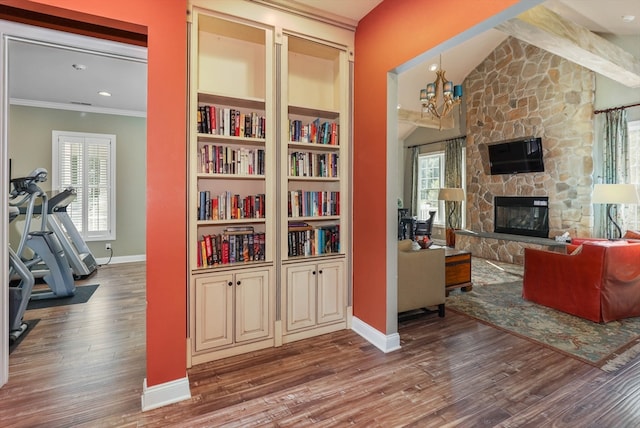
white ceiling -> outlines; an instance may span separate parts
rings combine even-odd
[[[93,53],[19,41],[11,41],[9,51],[9,94],[13,103],[26,104],[37,102],[69,109],[79,109],[141,115],[146,111],[146,63],[142,61],[131,61],[116,57],[98,56]],[[595,32],[622,35],[637,35],[640,39],[640,0],[548,0],[543,5],[559,14]],[[496,30],[491,30],[442,53],[442,65],[451,81],[460,82],[507,36]],[[337,18],[354,25],[381,2],[381,0],[261,0],[291,6],[327,17]],[[428,65],[439,62],[439,58],[430,58],[399,75],[399,102],[403,108],[418,110],[418,92],[428,80],[432,80],[436,76],[427,69]],[[622,22],[623,15],[635,15],[636,19],[630,23]],[[102,90],[110,91],[112,97],[103,97],[96,93]],[[80,71],[73,68],[72,64],[84,64],[87,69]],[[631,54],[640,58],[640,50]]]

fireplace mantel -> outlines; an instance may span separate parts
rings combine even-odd
[[[524,248],[530,248],[541,249],[565,253],[567,244],[566,242],[557,241],[553,239],[509,234],[486,232],[477,232],[469,230],[456,230],[456,249],[471,251],[474,256],[494,260],[523,265],[524,263]]]

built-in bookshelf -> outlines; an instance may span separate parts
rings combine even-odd
[[[190,187],[189,256],[191,273],[190,294],[190,340],[189,353],[192,364],[274,345],[275,301],[275,274],[273,263],[275,252],[275,175],[273,87],[273,30],[269,27],[194,8],[191,45],[190,138]]]
[[[280,296],[283,309],[283,342],[300,339],[346,327],[346,279],[344,275],[346,261],[348,208],[345,202],[348,191],[347,167],[348,163],[347,137],[349,114],[347,108],[349,90],[346,53],[344,49],[297,35],[285,35],[283,42],[283,61],[280,93],[283,100],[281,114],[282,137],[281,164],[287,167],[281,169],[281,242],[282,276],[285,286]]]
[[[305,18],[272,10],[254,2],[226,1],[206,4],[219,10],[191,7],[190,73],[189,191],[189,263],[190,267],[188,356],[190,365],[346,328],[349,316],[347,290],[349,220],[349,99],[350,95],[348,47],[354,42],[352,33]],[[267,24],[259,22],[267,15],[272,16]],[[295,31],[278,26],[284,22]],[[333,37],[344,43],[327,42]]]

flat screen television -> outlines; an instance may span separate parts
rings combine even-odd
[[[494,144],[488,146],[490,169],[491,175],[502,174],[508,174],[534,172],[544,172],[543,151],[541,138],[528,137],[521,139],[511,140]]]

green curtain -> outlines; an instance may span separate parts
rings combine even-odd
[[[412,175],[411,198],[411,216],[418,216],[418,186],[419,164],[419,147],[412,147]]]
[[[445,173],[444,171],[445,180],[444,187],[451,188],[462,188],[462,166],[466,159],[463,159],[462,150],[466,143],[466,137],[461,137],[448,141],[445,146]],[[453,206],[452,227],[457,228],[462,227],[461,221],[462,215],[462,202],[445,202],[445,210],[447,217]]]
[[[601,175],[601,183],[606,184],[627,183],[629,167],[627,124],[627,114],[625,109],[610,111],[605,114],[603,149],[602,156],[603,161]],[[597,217],[598,221],[594,225],[594,232],[596,236],[602,236],[608,238],[617,237],[617,232],[614,226],[608,220],[606,203],[595,207],[599,212]],[[619,206],[615,204],[612,208],[612,214],[615,218],[618,216]]]

